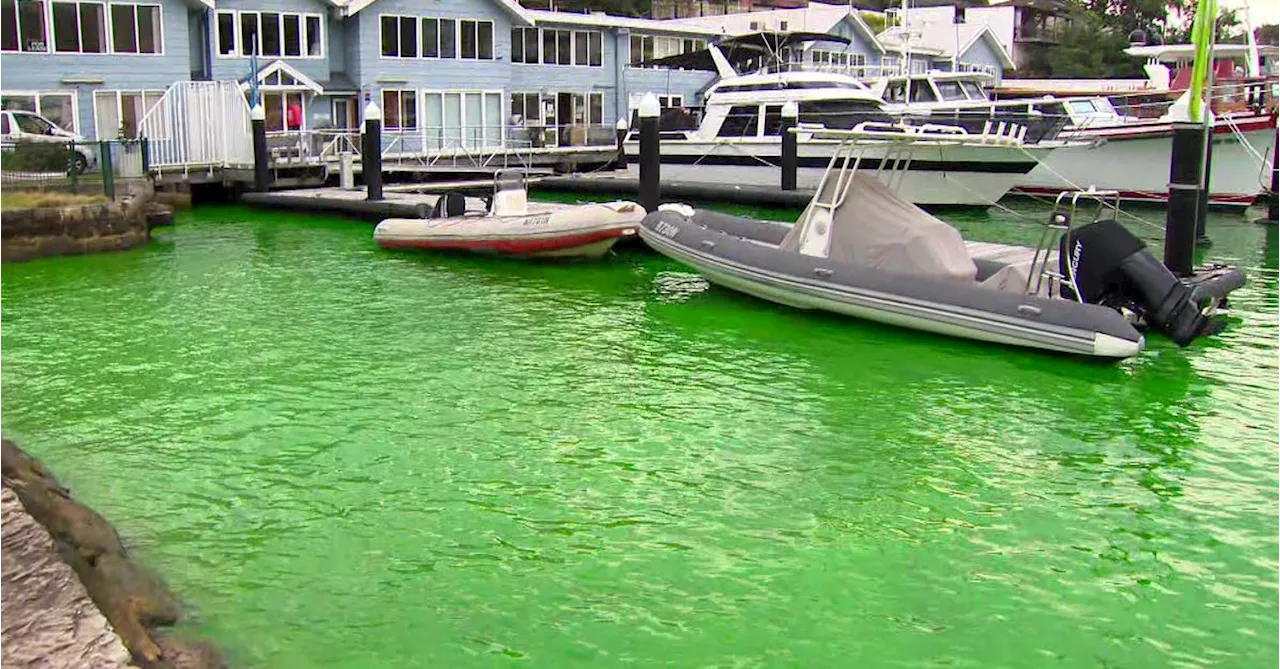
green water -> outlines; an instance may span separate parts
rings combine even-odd
[[[598,264],[562,266],[379,251],[366,224],[218,207],[185,214],[145,250],[8,265],[3,270],[3,426],[108,518],[189,604],[191,631],[214,638],[238,665],[273,667],[721,666],[726,667],[1275,667],[1277,662],[1277,232],[1216,214],[1209,255],[1248,267],[1249,285],[1235,295],[1232,329],[1183,351],[1158,337],[1139,359],[1104,365],[931,336],[839,318],[800,313],[713,288],[672,262],[631,248]],[[1025,224],[1001,213],[955,220],[969,233],[995,242],[1033,237]]]

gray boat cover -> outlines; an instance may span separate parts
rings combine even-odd
[[[976,282],[977,270],[958,231],[911,203],[899,197],[875,176],[855,174],[843,203],[835,210],[826,258],[832,260],[899,274],[968,282]],[[810,203],[798,223],[782,242],[781,249],[798,253],[808,235],[821,234],[811,215],[817,202],[831,202],[836,180],[834,171],[823,188],[823,192]]]

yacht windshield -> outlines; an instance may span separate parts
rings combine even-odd
[[[962,101],[967,99],[966,95],[959,82],[955,81],[944,81],[936,81],[935,83],[943,101],[953,101],[958,100]]]
[[[958,81],[959,84],[970,99],[979,100],[984,100],[988,99],[983,89],[974,82],[968,81]]]
[[[860,123],[869,121],[882,122],[891,122],[892,118],[881,109],[878,102],[870,101],[838,100],[828,100],[826,101],[808,101],[799,103],[799,122],[804,123],[817,123],[832,129],[851,129]]]

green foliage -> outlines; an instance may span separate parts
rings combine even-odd
[[[19,172],[64,173],[74,164],[75,154],[67,145],[35,142],[17,142],[12,149],[6,148],[0,155],[0,170]]]
[[[886,18],[883,13],[863,11],[859,13],[861,17],[871,30],[873,34],[878,34],[884,31],[886,27]]]
[[[1100,16],[1091,11],[1077,10],[1072,13],[1070,26],[1064,33],[1060,44],[1050,51],[1046,65],[1053,78],[1139,78],[1144,76],[1140,60],[1127,55],[1123,50],[1129,46],[1128,33],[1114,17]]]

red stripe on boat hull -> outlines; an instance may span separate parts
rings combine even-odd
[[[636,234],[637,229],[634,225],[620,228],[601,230],[573,235],[533,238],[460,239],[454,240],[430,239],[376,239],[379,246],[389,249],[432,249],[439,250],[448,249],[487,252],[515,255],[525,255],[553,253],[591,245],[608,240]]]
[[[1173,124],[1169,122],[1149,123],[1151,124],[1140,123],[1091,129],[1087,128],[1075,131],[1068,131],[1065,135],[1073,139],[1104,138],[1110,141],[1130,139],[1147,139],[1165,136],[1172,136]],[[1220,121],[1215,124],[1213,131],[1214,135],[1231,134],[1237,130],[1242,133],[1274,129],[1277,125],[1276,116],[1255,116],[1239,119],[1233,119],[1234,128],[1225,121]]]

